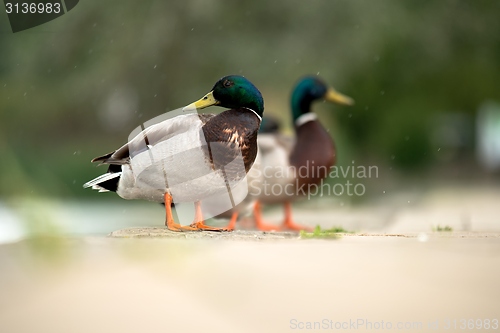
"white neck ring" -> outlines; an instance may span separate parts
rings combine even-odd
[[[298,127],[299,127],[308,122],[317,120],[317,116],[315,113],[309,112],[298,117],[295,122],[295,126]]]

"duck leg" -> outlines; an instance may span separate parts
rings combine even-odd
[[[171,206],[172,202],[172,197],[169,193],[165,193],[164,196],[164,200],[166,212],[166,219],[165,224],[169,230],[178,232],[181,231],[192,231],[199,230],[190,226],[183,226],[175,222],[173,218]]]
[[[256,201],[254,205],[253,210],[256,228],[259,230],[264,231],[277,231],[281,229],[281,227],[265,223],[262,218],[261,206],[260,201]]]
[[[234,211],[228,225],[227,225],[226,229],[231,230],[231,231],[235,229],[235,227],[239,213],[235,211]]]
[[[194,220],[190,227],[196,230],[213,231],[230,231],[233,229],[214,227],[205,225],[202,213],[201,206],[201,202],[196,200],[195,205],[195,215]]]
[[[293,221],[292,214],[291,203],[287,200],[284,205],[285,207],[285,219],[283,223],[282,227],[286,229],[294,230],[298,231],[303,230],[311,232],[313,231],[313,229],[309,227],[303,226],[298,224]]]

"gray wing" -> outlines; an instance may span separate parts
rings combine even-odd
[[[165,141],[181,133],[183,133],[193,128],[193,126],[199,126],[204,124],[215,115],[211,114],[187,114],[171,118],[150,126],[142,131],[126,144],[114,151],[105,155],[94,158],[91,162],[99,162],[102,164],[114,164],[121,165],[129,163],[130,158],[142,152],[146,151],[148,147],[153,146],[160,142]]]

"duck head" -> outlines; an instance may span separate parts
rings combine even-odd
[[[264,106],[264,102],[260,92],[249,80],[242,76],[234,75],[226,76],[217,81],[211,91],[199,100],[187,106],[186,108],[191,108],[202,109],[214,105],[231,109],[248,108],[254,111],[261,117],[263,116]]]
[[[292,93],[291,99],[292,113],[294,123],[301,116],[310,112],[311,103],[317,100],[325,100],[334,103],[344,105],[352,105],[355,103],[351,98],[340,93],[331,87],[328,87],[320,78],[313,76],[309,76],[301,79],[296,85]]]

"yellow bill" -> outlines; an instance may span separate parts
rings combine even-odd
[[[325,94],[324,99],[331,102],[344,105],[353,105],[355,101],[351,98],[338,92],[334,89],[333,88],[329,88]]]
[[[183,108],[183,111],[191,110],[196,109],[202,109],[210,106],[219,104],[219,101],[214,98],[213,93],[214,92],[210,92],[207,94],[202,98],[195,102],[190,104]]]

